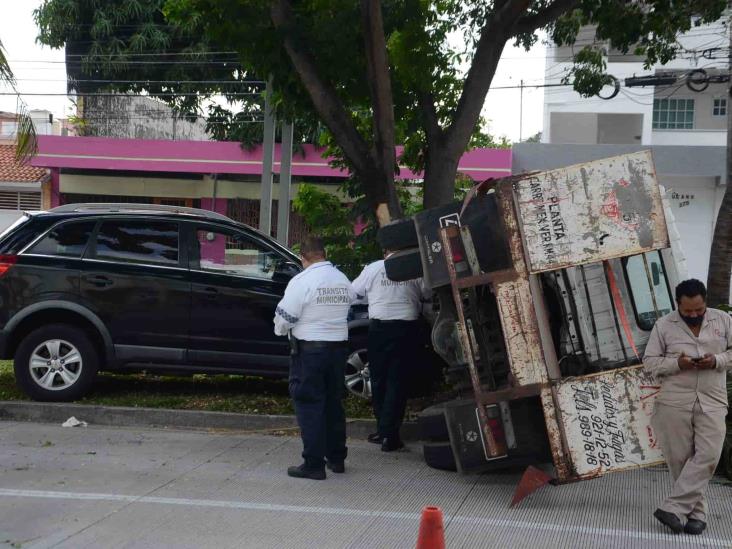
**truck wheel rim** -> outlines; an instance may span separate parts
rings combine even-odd
[[[370,374],[368,366],[367,353],[367,349],[360,349],[351,353],[347,359],[345,371],[345,384],[349,392],[361,398],[367,399],[371,398],[371,387]]]
[[[57,391],[66,389],[75,384],[81,375],[83,363],[81,355],[75,346],[65,340],[53,339],[39,344],[31,355],[29,366],[31,376],[35,383],[46,390]]]

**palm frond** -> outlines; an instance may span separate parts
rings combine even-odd
[[[27,163],[37,152],[38,145],[37,140],[37,136],[33,122],[24,104],[23,105],[19,99],[18,103],[17,114],[16,146],[15,155],[17,161],[21,163]]]
[[[16,150],[15,152],[16,160],[22,163],[27,162],[37,151],[37,136],[34,125],[25,105],[20,97],[16,87],[16,80],[8,62],[2,42],[0,40],[0,82],[6,82],[17,94],[17,101],[16,114],[17,118],[16,141]]]
[[[5,51],[1,40],[0,42],[0,82],[7,82],[14,88],[16,83],[14,75],[11,69],[5,53]]]

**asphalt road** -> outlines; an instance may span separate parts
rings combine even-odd
[[[300,440],[288,437],[122,428],[63,428],[58,425],[0,422],[0,547],[82,547],[269,548],[414,547],[422,507],[437,504],[444,512],[447,547],[578,548],[603,547],[732,547],[732,488],[715,482],[709,489],[710,526],[705,536],[669,535],[650,515],[670,486],[667,473],[661,469],[637,471],[559,487],[547,487],[529,497],[516,510],[508,507],[518,475],[465,476],[429,469],[423,464],[416,443],[406,452],[386,454],[370,443],[353,441],[345,475],[330,474],[326,481],[309,481],[287,478],[285,467],[299,462]]]

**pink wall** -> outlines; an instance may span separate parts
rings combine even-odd
[[[51,182],[50,193],[51,209],[60,205],[60,198],[59,169],[51,169]]]
[[[225,215],[227,215],[227,200],[224,198],[216,198],[215,203],[215,208],[214,206],[212,198],[201,198],[201,209],[212,211]]]
[[[31,161],[31,165],[50,168],[71,168],[111,170],[128,170],[158,172],[241,174],[259,175],[262,168],[262,151],[260,146],[250,151],[242,149],[237,142],[145,140],[89,137],[40,135],[37,155]],[[478,181],[511,174],[511,149],[475,149],[464,154],[459,163],[459,171]],[[302,145],[303,153],[296,153],[292,160],[292,176],[337,177],[346,178],[347,173],[329,166],[329,159],[322,157],[323,150],[309,145]],[[273,172],[280,173],[280,144],[275,144]],[[401,167],[399,177],[406,179],[420,179],[422,175]],[[397,147],[397,154],[401,153],[402,147]]]

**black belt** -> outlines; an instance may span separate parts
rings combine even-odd
[[[297,339],[297,346],[302,350],[310,349],[327,348],[336,348],[348,345],[348,341],[313,341],[303,340]]]
[[[390,324],[409,323],[414,322],[418,319],[410,320],[395,319],[393,320],[382,320],[374,318],[373,317],[370,321],[370,322],[376,324]]]

